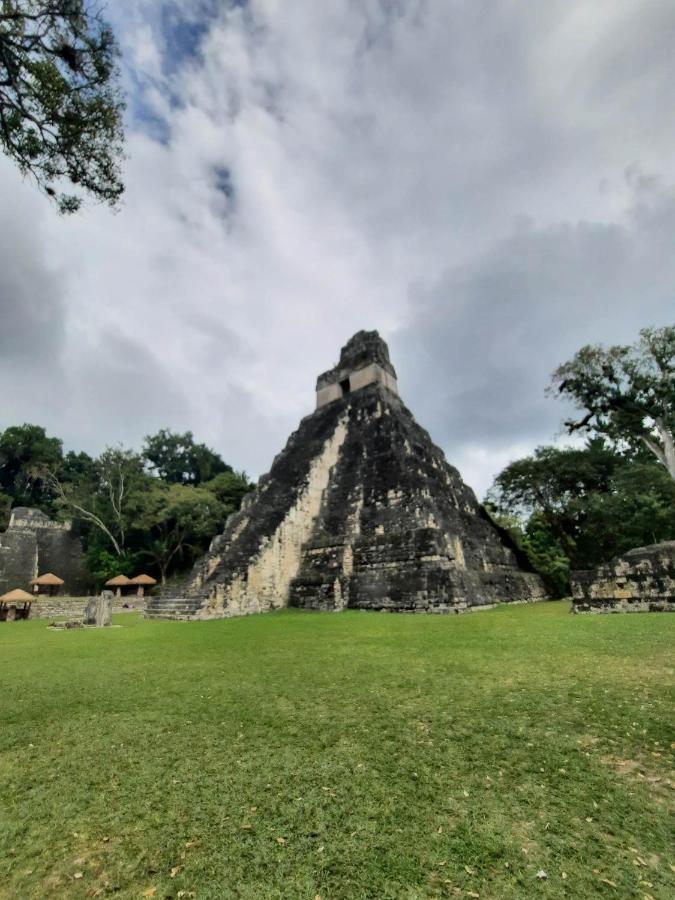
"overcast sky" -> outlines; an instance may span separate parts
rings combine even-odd
[[[585,343],[632,342],[641,326],[675,321],[675,3],[668,0],[279,0],[113,0],[107,11],[121,43],[128,103],[126,197],[120,213],[92,205],[64,219],[0,156],[0,428],[26,421],[44,425],[69,448],[98,452],[107,444],[140,445],[144,436],[164,426],[193,432],[237,468],[260,476],[313,403],[316,375],[336,363],[341,345],[359,328],[377,328],[389,343],[403,399],[480,496],[505,463],[556,437],[565,409],[543,394],[550,372]]]

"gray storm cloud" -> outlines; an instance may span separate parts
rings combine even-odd
[[[325,3],[120,1],[108,10],[122,46],[129,106],[126,204],[117,216],[95,206],[68,220],[58,218],[6,162],[0,159],[0,428],[24,419],[45,424],[69,445],[94,451],[119,440],[133,445],[161,425],[194,431],[238,467],[259,475],[312,404],[314,377],[335,362],[341,345],[359,328],[378,328],[390,342],[405,401],[480,494],[508,459],[552,438],[565,411],[542,394],[551,370],[585,342],[631,341],[641,326],[673,321],[675,120],[670,116],[675,8],[669,0],[449,3],[444,0],[329,0]]]

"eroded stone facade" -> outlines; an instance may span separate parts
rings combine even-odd
[[[540,600],[546,596],[540,578],[531,572],[506,534],[495,526],[489,516],[399,398],[386,345],[376,332],[359,332],[343,349],[339,365],[318,378],[318,409],[304,419],[239,512],[230,517],[223,531],[183,585],[148,601],[147,615],[179,617],[216,617],[245,614],[290,606],[321,610],[352,608],[416,612],[455,612],[507,602]],[[364,381],[354,376],[374,366],[387,376]],[[339,397],[321,403],[321,391],[342,384]]]
[[[52,521],[40,510],[18,507],[12,510],[9,526],[5,532],[0,533],[0,594],[17,587],[29,590],[29,581],[40,574],[52,572],[65,580],[64,592],[76,595],[86,593],[90,586],[84,563],[83,551],[79,539],[73,535],[69,524]]]
[[[572,589],[573,611],[579,613],[643,612],[656,611],[675,611],[675,540],[634,549],[591,571],[579,571],[572,573]]]

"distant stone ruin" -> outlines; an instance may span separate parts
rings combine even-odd
[[[65,590],[72,595],[87,593],[89,579],[85,568],[83,551],[79,539],[72,534],[70,524],[56,522],[37,509],[17,507],[12,510],[9,526],[5,532],[0,532],[0,594],[15,587],[27,588],[31,579],[46,572],[56,572],[65,582]]]
[[[397,381],[386,344],[376,332],[358,332],[342,350],[338,365],[317,378],[317,411],[305,418],[239,512],[229,517],[224,530],[181,587],[149,600],[146,610],[148,617],[211,618],[261,612],[290,606],[318,610],[350,609],[450,613],[507,602],[543,600],[545,590],[504,531],[498,528],[399,398]]]
[[[580,613],[647,612],[675,611],[675,541],[669,541],[634,549],[593,570],[572,572],[572,590],[573,612]]]

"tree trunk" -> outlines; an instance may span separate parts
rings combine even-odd
[[[655,420],[655,426],[662,444],[660,445],[650,437],[642,434],[642,440],[646,447],[651,451],[661,464],[665,466],[671,478],[675,480],[675,443],[673,435],[660,418]]]
[[[675,479],[675,442],[673,438],[673,434],[658,421],[657,426],[662,439],[664,450],[665,464],[671,478]]]

